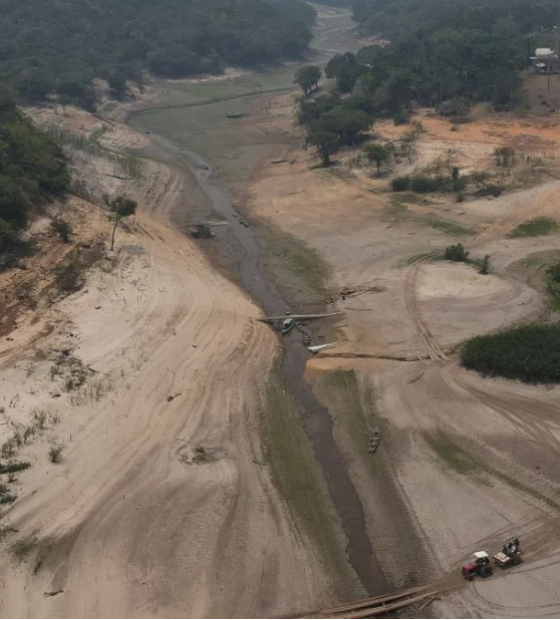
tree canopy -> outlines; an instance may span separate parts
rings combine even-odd
[[[2,17],[2,38],[0,42],[0,78],[14,85],[27,100],[36,102],[52,92],[91,108],[94,102],[91,84],[93,77],[107,78],[115,96],[123,96],[126,79],[141,81],[142,71],[146,69],[159,76],[177,78],[203,72],[218,72],[227,65],[246,66],[266,65],[284,59],[302,58],[312,37],[309,28],[315,18],[315,11],[302,0],[131,0],[122,3],[111,0],[76,0],[69,2],[62,0],[0,0],[0,13]]]
[[[355,144],[361,134],[369,129],[373,121],[373,117],[368,110],[368,104],[359,97],[348,97],[343,99],[337,94],[329,93],[310,100],[304,96],[300,99],[297,121],[306,128],[305,146],[314,146],[324,165],[331,164],[330,157],[342,147]]]
[[[52,198],[64,194],[69,187],[69,177],[64,157],[60,148],[37,131],[19,112],[10,97],[0,93],[0,251],[6,249],[15,239],[18,231],[26,227],[30,213]]]
[[[536,4],[524,0],[377,0],[353,0],[353,16],[363,29],[388,36],[392,42],[385,46],[373,45],[362,49],[356,56],[359,67],[340,56],[330,61],[341,93],[356,89],[373,95],[377,106],[394,113],[414,100],[430,105],[456,97],[463,97],[472,101],[491,101],[499,108],[513,108],[521,102],[520,70],[526,67],[529,53],[537,46],[552,45],[552,26],[560,22],[560,5],[554,0],[541,0]]]
[[[114,215],[114,224],[111,241],[111,252],[114,248],[115,236],[118,224],[124,218],[136,214],[137,202],[127,197],[119,195],[109,203],[110,208]]]
[[[299,84],[306,96],[311,92],[317,89],[319,80],[320,80],[322,73],[321,67],[316,66],[304,66],[297,70],[295,76],[295,82]]]
[[[455,30],[476,30],[507,38],[535,33],[541,30],[548,30],[553,25],[558,25],[560,17],[560,6],[556,0],[540,0],[536,3],[524,0],[352,0],[353,15],[358,24],[371,32],[384,34],[393,40],[424,30],[432,31],[444,28]]]
[[[377,168],[378,176],[381,174],[381,165],[390,159],[391,153],[390,149],[380,144],[373,143],[367,146],[365,150],[366,156],[370,162],[375,162]]]

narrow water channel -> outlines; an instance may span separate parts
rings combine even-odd
[[[348,542],[346,550],[349,562],[367,591],[372,596],[386,592],[386,582],[374,554],[367,532],[362,504],[350,477],[345,462],[333,437],[333,422],[328,410],[318,403],[304,377],[305,365],[310,356],[297,332],[293,332],[282,339],[284,345],[283,370],[287,384],[302,412],[305,431],[323,471],[332,498],[341,520],[343,530]],[[229,196],[212,181],[213,172],[210,163],[198,154],[186,149],[180,149],[164,138],[151,132],[150,137],[155,145],[188,167],[209,200],[213,211],[231,224],[230,228],[237,242],[244,249],[244,256],[238,267],[241,284],[260,304],[267,314],[284,314],[287,304],[274,285],[264,274],[261,268],[261,249],[253,231],[239,223],[240,215],[236,211]],[[140,112],[130,119],[130,124],[140,131],[147,131],[142,125],[142,116]]]

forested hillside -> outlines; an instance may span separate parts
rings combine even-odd
[[[37,131],[20,113],[10,98],[0,94],[0,253],[14,241],[18,231],[26,227],[29,214],[40,207],[48,200],[65,193],[69,184],[69,178],[64,157],[60,148]]]
[[[303,56],[311,37],[309,27],[315,19],[315,11],[301,0],[128,0],[122,3],[111,0],[74,0],[70,2],[55,0],[0,0],[0,13],[2,17],[2,37],[0,41],[0,80],[10,82],[29,101],[38,101],[53,92],[88,107],[95,105],[90,83],[94,77],[107,77],[116,97],[124,94],[126,78],[140,81],[142,70],[147,69],[160,76],[178,78],[201,72],[217,72],[226,65],[253,66]]]
[[[555,0],[542,0],[536,4],[523,0],[353,0],[354,17],[363,29],[371,33],[381,33],[392,41],[385,47],[371,46],[362,50],[355,56],[349,55],[336,61],[330,71],[342,92],[349,92],[356,87],[364,94],[373,96],[373,108],[396,113],[414,100],[430,105],[455,97],[462,97],[474,101],[491,101],[499,108],[513,108],[522,102],[520,71],[527,67],[529,52],[539,45],[553,45],[555,35],[552,27],[560,22],[560,4]]]
[[[339,7],[346,7],[350,6],[350,0],[316,0],[318,5],[319,4],[328,6]]]
[[[559,25],[560,5],[556,0],[539,0],[533,3],[526,0],[352,0],[354,18],[359,24],[373,33],[381,33],[391,38],[411,35],[416,31],[448,28],[454,30],[477,30],[498,35],[513,36],[534,33],[541,29],[549,29],[554,25]]]

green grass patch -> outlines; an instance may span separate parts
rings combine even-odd
[[[13,544],[9,550],[11,554],[18,562],[22,563],[28,560],[38,552],[39,542],[37,536],[32,536],[28,538],[21,539]]]
[[[556,220],[546,217],[538,217],[527,221],[517,226],[514,230],[509,233],[508,237],[512,238],[531,237],[544,236],[549,234],[558,230],[558,224]]]
[[[371,392],[366,390],[364,397],[369,406],[365,407],[361,395],[362,391],[353,370],[339,370],[325,375],[320,379],[320,389],[328,399],[329,407],[341,413],[345,426],[351,435],[353,444],[359,448],[363,446],[363,452],[367,454],[368,440],[374,425],[381,426],[376,419],[376,413]]]
[[[525,268],[529,268],[537,266],[542,266],[543,262],[543,260],[541,256],[532,256],[524,258],[521,262],[521,266]]]
[[[429,204],[421,199],[420,200],[402,199],[403,196],[414,196],[414,194],[400,194],[395,196],[391,196],[389,205],[384,209],[384,213],[397,221],[401,221],[407,219],[414,221],[420,224],[428,226],[451,236],[465,236],[474,234],[475,231],[458,223],[438,218],[431,214],[420,215],[408,209],[406,204]]]
[[[439,458],[439,459],[456,472],[462,475],[466,475],[476,473],[478,468],[472,459],[464,451],[447,439],[444,435],[440,433],[435,437],[426,433],[423,437],[427,443],[433,450]]]
[[[361,380],[354,370],[340,370],[324,374],[318,378],[313,388],[323,404],[328,407],[334,423],[333,434],[348,468],[350,477],[363,503],[366,526],[379,562],[390,562],[391,554],[389,550],[399,548],[399,565],[403,567],[410,566],[423,554],[423,542],[417,535],[417,529],[398,483],[398,478],[394,469],[395,457],[401,447],[392,432],[390,421],[381,416],[377,405],[375,391],[368,383]],[[369,453],[369,440],[374,426],[380,427],[381,441],[376,453]],[[404,587],[418,585],[417,575],[404,576]],[[375,523],[386,523],[381,535]],[[402,545],[402,540],[408,540],[407,545]]]
[[[433,216],[429,216],[424,219],[424,223],[435,229],[452,236],[465,236],[474,234],[475,231],[457,223],[435,218]]]
[[[474,337],[461,348],[461,363],[468,369],[477,371],[486,376],[499,376],[509,379],[520,380],[527,383],[560,383],[560,326],[552,325],[532,325],[510,329],[491,335]]]
[[[25,461],[10,461],[6,463],[0,463],[0,474],[13,473],[19,472],[24,470],[30,467],[30,463]]]
[[[266,460],[270,466],[273,481],[285,499],[296,523],[303,527],[313,541],[326,564],[343,576],[348,573],[346,560],[337,542],[337,535],[333,526],[333,513],[327,489],[304,430],[297,407],[282,378],[280,370],[276,369],[271,375],[267,388],[265,406],[262,418],[264,453]]]
[[[560,311],[560,261],[556,261],[546,269],[544,276],[544,287],[549,296],[551,311]]]
[[[13,503],[17,499],[17,495],[13,494],[10,489],[9,485],[0,482],[0,505],[5,505]]]
[[[405,202],[400,201],[397,196],[391,196],[390,203],[384,210],[387,214],[398,217],[404,215],[409,212]]]
[[[96,144],[100,144],[99,143],[100,138],[111,128],[109,126],[104,124],[103,126],[97,129],[90,134],[89,139],[92,143]]]
[[[418,196],[417,194],[410,192],[406,192],[391,196],[391,202],[398,204],[413,204],[432,205],[437,204],[432,201],[424,197]]]
[[[545,288],[549,296],[550,304],[550,309],[554,312],[560,311],[560,282],[554,280],[549,274],[545,274]]]
[[[328,269],[318,252],[293,236],[275,229],[257,225],[254,229],[259,241],[262,252],[262,260],[264,268],[273,278],[280,291],[286,299],[293,303],[313,304],[322,303],[327,295]]]

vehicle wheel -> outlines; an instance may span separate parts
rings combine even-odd
[[[487,578],[491,576],[493,574],[493,570],[491,565],[487,565],[482,568],[480,572],[480,576],[483,578]]]
[[[467,578],[469,580],[467,581],[472,581],[474,580],[474,576],[473,574],[469,574]]]

